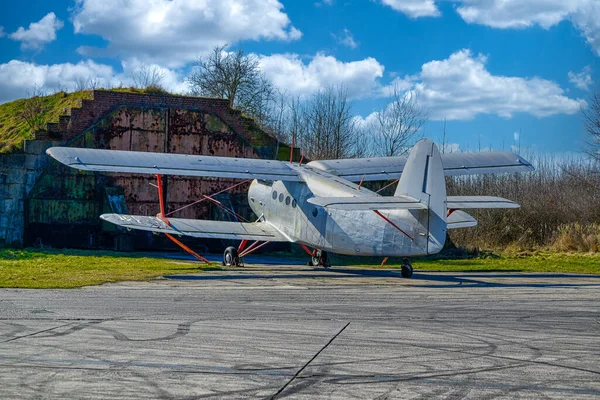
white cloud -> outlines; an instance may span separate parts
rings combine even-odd
[[[130,87],[133,83],[130,75],[143,65],[137,61],[127,63],[123,62],[123,72],[116,73],[111,66],[97,63],[90,60],[80,62],[76,64],[69,63],[49,65],[42,65],[15,60],[0,65],[0,103],[27,97],[33,86],[40,87],[50,93],[61,90],[72,90],[77,87],[77,82],[92,79],[101,87],[108,88],[122,85]],[[187,89],[181,76],[175,71],[156,66],[163,75],[162,84],[167,90],[177,93],[184,93]]]
[[[579,111],[581,101],[567,97],[562,89],[554,82],[535,77],[531,78],[512,77],[493,75],[486,69],[487,58],[483,55],[473,56],[469,50],[462,50],[452,54],[447,60],[429,62],[423,65],[413,90],[422,105],[430,110],[430,117],[434,119],[465,120],[471,119],[480,114],[492,114],[507,118],[518,112],[528,113],[538,117],[544,117],[556,114],[573,114]]]
[[[13,40],[21,42],[21,49],[41,49],[46,44],[55,40],[56,38],[56,31],[62,28],[65,24],[60,20],[56,16],[53,12],[46,14],[39,22],[34,22],[30,24],[28,30],[22,27],[8,36]]]
[[[600,56],[600,1],[596,0],[453,0],[457,4],[456,10],[463,19],[469,23],[479,24],[501,29],[520,29],[538,25],[546,30],[565,20],[570,20],[581,32],[598,56]],[[429,16],[441,16],[436,4],[444,0],[379,0],[384,4],[413,18]]]
[[[412,18],[439,16],[440,12],[435,3],[435,0],[381,0],[381,2],[397,11],[401,12]]]
[[[337,36],[339,35],[332,34],[332,35],[337,42],[343,45],[352,49],[355,49],[359,44],[355,41],[353,36],[351,32],[347,29],[344,29],[343,34],[344,35]]]
[[[580,89],[585,90],[589,90],[589,86],[593,83],[591,76],[591,70],[590,66],[585,66],[581,72],[577,73],[570,71],[568,73],[568,77],[570,82]]]
[[[73,22],[76,33],[95,34],[100,36],[110,43],[106,49],[83,47],[78,50],[85,55],[96,55],[105,53],[120,56],[124,59],[135,58],[147,63],[156,63],[170,67],[179,67],[193,60],[199,55],[208,51],[217,45],[231,44],[244,40],[295,40],[300,38],[302,33],[292,25],[287,14],[283,12],[283,5],[277,0],[76,0],[76,7],[73,14]]]
[[[259,56],[261,68],[265,74],[276,86],[292,95],[297,95],[301,96],[310,95],[328,86],[342,85],[347,89],[349,97],[354,98],[370,96],[379,86],[378,80],[383,76],[384,67],[375,58],[367,58],[363,60],[350,62],[341,62],[334,57],[319,53],[307,64],[296,54],[277,54],[269,56]]]
[[[155,69],[162,78],[159,84],[168,91],[172,93],[187,93],[189,89],[184,77],[176,71],[154,64],[148,65],[143,63],[136,59],[132,60],[121,62],[123,70],[124,71],[114,78],[121,83],[129,86],[133,85],[132,75],[144,68],[147,70]]]
[[[5,34],[3,26],[0,26],[0,38],[4,37],[5,35],[6,37],[6,32]]]
[[[513,134],[513,140],[516,142],[518,142],[520,138],[520,133],[515,131]]]
[[[41,87],[50,92],[65,89],[70,89],[78,79],[85,79],[92,77],[105,84],[111,81],[114,77],[114,73],[112,67],[106,65],[98,64],[92,61],[83,61],[76,64],[69,63],[50,65],[41,65],[15,60],[0,65],[0,103],[20,98],[26,97],[33,86]]]
[[[549,28],[565,19],[570,14],[574,12],[582,2],[581,0],[485,0],[461,0],[461,4],[456,10],[467,23],[475,23],[497,28],[525,28],[535,25],[539,25],[545,29]]]
[[[460,145],[456,143],[447,143],[443,145],[439,145],[440,149],[440,151],[444,154],[460,153],[462,151]]]

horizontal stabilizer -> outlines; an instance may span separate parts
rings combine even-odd
[[[114,172],[190,176],[249,179],[296,181],[303,181],[289,163],[272,160],[237,158],[194,155],[127,151],[80,148],[53,147],[47,150],[47,154],[69,167],[87,171],[106,172]]]
[[[479,208],[484,209],[507,208],[520,208],[519,204],[503,198],[490,196],[448,196],[446,201],[448,209],[475,209]]]
[[[469,214],[463,211],[457,210],[451,213],[447,218],[447,228],[450,229],[473,227],[477,225],[476,219]]]
[[[308,202],[314,205],[321,206],[326,208],[344,210],[379,210],[402,209],[427,209],[427,205],[421,203],[416,199],[406,196],[360,196],[358,197],[315,197],[308,199]]]
[[[106,221],[126,228],[141,230],[202,238],[269,241],[276,242],[288,242],[289,240],[277,230],[264,222],[250,223],[216,221],[173,218],[169,218],[170,225],[158,217],[114,214],[104,214],[99,217]]]

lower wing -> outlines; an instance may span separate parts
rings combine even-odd
[[[291,241],[273,227],[263,222],[249,223],[216,221],[173,218],[169,218],[170,225],[158,217],[114,214],[104,214],[99,217],[108,222],[127,228],[141,230],[202,238],[246,240],[256,240],[274,242],[288,242]]]

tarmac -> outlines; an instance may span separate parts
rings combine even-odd
[[[330,270],[296,265],[260,265],[230,270],[167,277],[151,282],[124,282],[71,290],[0,289],[0,398],[144,398],[190,399],[203,398],[384,399],[405,398],[486,399],[499,398],[600,398],[600,276],[561,274],[485,273],[453,273],[415,270],[413,280],[402,279],[396,270],[366,270],[339,266]]]

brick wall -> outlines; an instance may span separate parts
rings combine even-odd
[[[248,133],[250,127],[253,123],[252,119],[242,116],[240,111],[228,107],[228,100],[221,99],[166,95],[141,94],[99,90],[101,91],[93,91],[93,100],[82,100],[81,107],[72,109],[70,116],[61,116],[58,123],[48,124],[48,132],[38,132],[34,138],[41,140],[68,140],[78,135],[100,120],[108,113],[123,105],[145,108],[171,108],[206,111],[217,115],[237,133],[243,136],[247,140],[252,140]]]

